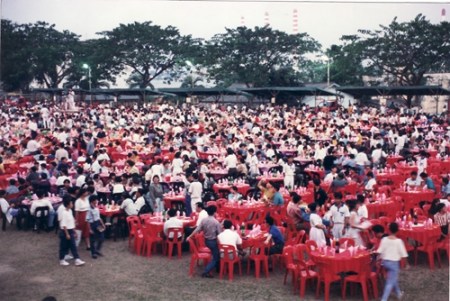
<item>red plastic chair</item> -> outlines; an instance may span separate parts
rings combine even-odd
[[[203,233],[198,233],[194,235],[195,242],[198,250],[201,253],[211,253],[211,250],[206,246],[204,237]]]
[[[297,274],[299,278],[300,290],[300,297],[304,297],[305,293],[306,286],[306,282],[307,280],[318,279],[319,275],[316,271],[312,270],[312,266],[306,261],[305,261],[303,257],[300,257],[297,259],[298,263],[298,270]],[[296,253],[301,254],[307,251],[307,246],[303,244],[301,244],[296,246]]]
[[[219,251],[221,255],[220,262],[220,279],[222,279],[223,275],[228,271],[230,281],[233,280],[234,269],[234,265],[238,263],[239,270],[239,274],[242,275],[242,268],[240,258],[239,258],[237,253],[235,247],[230,245],[224,245],[220,244],[219,247]]]
[[[263,266],[266,278],[268,278],[269,272],[269,265],[268,246],[263,243],[265,242],[261,242],[257,244],[256,244],[251,248],[251,252],[248,258],[249,260],[250,261],[254,261],[255,265],[255,277],[259,279],[260,275],[261,265]],[[249,274],[250,270],[250,262],[249,262],[247,266],[247,274]]]
[[[297,273],[298,271],[298,265],[295,263],[294,258],[294,250],[293,246],[285,246],[283,250],[283,257],[285,264],[286,271],[285,274],[283,284],[285,285],[289,272],[291,275],[292,282],[294,285],[294,292],[295,294],[296,285],[298,277]]]
[[[167,245],[168,257],[172,258],[173,249],[174,245],[177,245],[178,258],[181,258],[181,250],[184,231],[184,229],[182,228],[169,228],[166,240]],[[174,238],[169,238],[169,237],[173,237]]]
[[[352,238],[342,237],[344,238],[340,238],[339,241],[340,246],[342,246],[346,244],[348,248],[349,247],[351,246],[353,247],[355,246],[355,242],[353,238]]]
[[[194,275],[194,268],[196,263],[199,264],[201,260],[203,262],[205,266],[210,262],[212,257],[211,253],[207,253],[199,252],[199,250],[198,250],[195,242],[195,238],[193,239],[189,239],[189,244],[191,255],[191,257],[189,275],[192,276]]]
[[[307,240],[305,243],[307,247],[309,253],[311,253],[311,251],[313,251],[317,249],[318,249],[318,245],[317,245],[316,241],[312,240]]]
[[[440,258],[438,241],[440,237],[440,233],[439,235],[435,235],[429,236],[423,245],[417,247],[414,251],[415,265],[417,265],[417,258],[418,252],[422,252],[427,254],[429,263],[430,269],[434,270],[434,255],[436,254],[438,260],[439,266],[440,268],[441,266],[441,262]]]
[[[312,260],[310,258],[310,252],[308,246],[305,245],[307,244],[298,244],[294,246],[294,259],[304,261],[307,265],[308,267],[312,267],[311,268],[316,266],[316,263]]]
[[[163,238],[160,235],[160,233],[157,228],[154,227],[150,225],[147,225],[142,227],[143,242],[142,253],[146,253],[146,257],[150,257],[152,253],[152,251],[156,251],[156,248],[157,244],[161,244],[162,248],[162,252],[164,255],[165,251],[165,247]]]
[[[355,283],[359,283],[361,285],[363,294],[364,301],[368,300],[368,285],[369,280],[372,285],[373,290],[375,299],[378,299],[378,292],[377,273],[371,272],[370,267],[371,267],[370,262],[370,258],[368,258],[366,265],[362,265],[363,269],[359,274],[355,275],[346,276],[344,279],[344,283],[342,289],[342,297],[345,301],[346,293],[346,287],[349,282]]]
[[[320,294],[321,283],[323,282],[324,284],[324,289],[325,301],[329,301],[330,285],[334,282],[341,281],[341,277],[327,270],[327,266],[322,263],[316,263],[319,273],[319,278],[316,291],[316,298],[318,298]]]
[[[136,246],[136,240],[140,238],[137,238],[137,235],[141,228],[141,222],[138,216],[130,216],[126,218],[129,230],[129,235],[128,244],[130,249],[132,239],[135,239],[135,248]],[[140,251],[137,248],[136,250],[139,256]]]

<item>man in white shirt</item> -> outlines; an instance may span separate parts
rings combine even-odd
[[[414,172],[411,172],[410,177],[405,181],[405,185],[406,185],[409,187],[415,187],[422,186],[422,182],[423,182],[421,178],[419,176],[418,178],[418,173],[416,171],[412,171]]]
[[[367,174],[367,176],[368,180],[365,186],[365,190],[368,191],[373,191],[374,187],[376,184],[376,180],[374,179],[374,175],[372,171],[369,171]]]
[[[335,166],[333,166],[330,173],[327,174],[324,179],[324,183],[329,183],[333,182],[333,180],[337,178],[338,174],[337,171],[337,167]]]
[[[55,216],[55,212],[52,204],[48,198],[44,197],[44,193],[40,190],[36,190],[36,192],[35,193],[38,199],[33,201],[31,205],[30,212],[31,215],[36,217],[36,218],[41,216],[37,216],[36,213],[36,209],[39,207],[47,207],[49,211],[48,216],[48,226],[49,228],[53,227],[53,223]]]
[[[131,198],[127,197],[122,203],[120,207],[123,211],[124,210],[128,217],[129,216],[135,216],[138,214],[138,210],[137,207]]]
[[[293,157],[291,156],[288,157],[288,162],[283,165],[283,172],[285,176],[284,179],[284,187],[286,187],[288,189],[293,189],[294,187],[294,180],[295,176],[296,166],[293,162]]]
[[[37,153],[41,148],[41,145],[35,139],[34,135],[32,135],[32,139],[29,140],[27,144],[26,148],[23,152],[24,155],[33,155]]]
[[[372,151],[371,158],[372,156],[372,162],[376,168],[377,167],[378,167],[380,163],[381,158],[386,158],[387,156],[387,155],[382,149],[382,148],[381,144],[377,144],[376,147],[376,149]]]
[[[198,202],[201,202],[203,187],[201,183],[198,179],[198,174],[193,174],[193,181],[189,186],[188,192],[190,196],[191,200],[191,207],[192,211],[194,211]]]
[[[230,245],[234,247],[236,251],[241,250],[242,248],[242,240],[238,233],[232,230],[231,231],[232,226],[232,222],[228,220],[224,220],[223,224],[224,230],[224,231],[220,233],[217,237],[219,244],[224,245]]]
[[[173,239],[173,233],[169,233],[169,229],[174,228],[183,228],[183,222],[176,217],[176,211],[174,208],[170,208],[168,212],[169,219],[164,223],[164,228],[163,228],[165,236],[169,238],[169,239]],[[182,233],[178,233],[178,239],[180,239],[181,238],[183,234]]]
[[[247,163],[249,164],[249,171],[251,176],[255,177],[260,174],[258,166],[259,162],[257,155],[255,153],[253,148],[249,148],[248,152],[249,154],[248,158],[249,158]]]
[[[358,217],[363,221],[368,219],[368,211],[367,207],[364,202],[365,202],[364,196],[362,195],[358,195],[357,198],[357,202],[359,205],[357,212]]]
[[[77,172],[78,176],[76,180],[76,184],[75,186],[80,188],[85,184],[86,180],[86,176],[84,175],[84,171],[82,167],[78,167],[77,170]]]
[[[80,266],[85,264],[85,262],[81,260],[78,254],[76,244],[75,220],[72,212],[73,204],[72,200],[69,198],[65,198],[62,205],[64,210],[61,210],[61,217],[59,218],[60,224],[59,224],[61,231],[59,235],[60,237],[60,246],[59,253],[60,265],[65,266],[69,266],[69,262],[65,261],[75,258],[75,265]],[[68,252],[70,248],[72,256],[68,256]]]
[[[331,220],[333,223],[332,232],[334,239],[339,239],[344,236],[349,226],[349,221],[350,213],[348,208],[342,201],[342,193],[337,191],[334,195],[335,200],[334,204],[330,207]]]
[[[67,150],[65,148],[64,150],[64,145],[62,142],[59,147],[56,151],[55,154],[55,158],[57,162],[61,161],[63,157],[64,158],[69,158],[69,154]]]

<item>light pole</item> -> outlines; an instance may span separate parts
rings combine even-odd
[[[324,59],[327,63],[327,87],[330,87],[330,58],[326,56],[324,56]]]
[[[88,80],[89,86],[90,102],[91,107],[92,105],[92,95],[91,91],[92,87],[91,76],[91,67],[87,64],[86,63],[82,65],[83,69],[87,69],[88,71]]]

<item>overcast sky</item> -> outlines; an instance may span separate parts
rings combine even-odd
[[[155,23],[163,26],[172,25],[178,27],[183,34],[191,34],[195,37],[209,38],[216,33],[223,32],[225,27],[233,28],[241,25],[242,20],[247,27],[264,26],[265,22],[265,13],[268,13],[270,25],[274,28],[293,33],[293,10],[298,9],[299,31],[308,33],[326,47],[334,43],[338,43],[340,37],[344,34],[353,34],[359,29],[375,29],[380,24],[389,24],[392,19],[397,16],[400,21],[410,20],[420,13],[424,15],[434,23],[441,22],[441,11],[444,7],[447,12],[447,21],[450,13],[450,1],[425,2],[404,4],[396,3],[336,3],[290,1],[257,1],[247,0],[247,2],[235,1],[175,1],[133,0],[3,0],[1,17],[21,23],[43,21],[56,24],[57,29],[66,29],[81,35],[83,39],[96,37],[96,32],[112,29],[121,23],[139,22],[151,20]]]

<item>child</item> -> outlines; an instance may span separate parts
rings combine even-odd
[[[85,262],[81,260],[78,254],[77,249],[76,243],[75,220],[72,211],[73,205],[73,201],[69,198],[64,198],[63,204],[64,208],[61,212],[60,223],[60,240],[59,257],[61,266],[67,266],[70,264],[65,260],[69,260],[75,257],[75,265],[80,266],[85,264]],[[67,256],[69,248],[73,256]]]
[[[86,219],[90,225],[90,245],[91,255],[93,259],[97,259],[97,256],[104,256],[100,252],[104,239],[104,234],[105,226],[102,219],[100,217],[100,213],[97,207],[98,200],[98,196],[92,194],[89,198],[90,208],[87,215]]]

